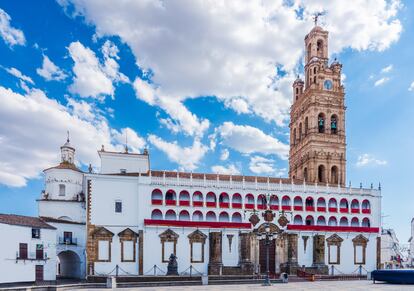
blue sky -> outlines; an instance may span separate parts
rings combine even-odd
[[[297,74],[303,74],[303,38],[312,26],[311,15],[317,11],[326,11],[320,22],[330,31],[330,51],[343,65],[347,110],[347,180],[357,187],[361,181],[365,187],[382,183],[384,226],[394,228],[403,243],[409,238],[409,223],[414,214],[412,186],[414,136],[409,132],[414,121],[413,25],[414,5],[410,1],[384,0],[362,1],[307,1],[254,1],[250,3],[226,1],[222,3],[135,1],[120,3],[105,1],[61,0],[33,2],[0,1],[0,148],[0,212],[36,215],[37,210],[35,201],[43,187],[42,170],[59,162],[59,147],[66,139],[66,131],[70,130],[72,143],[76,146],[79,166],[85,169],[89,163],[100,166],[96,152],[103,143],[107,149],[121,150],[127,134],[129,147],[134,151],[149,149],[152,168],[201,172],[237,173],[270,176],[287,176],[288,130],[291,84]]]

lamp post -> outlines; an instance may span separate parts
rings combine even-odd
[[[263,206],[265,206],[262,216],[265,222],[260,225],[257,229],[254,229],[258,239],[263,241],[266,249],[266,274],[263,286],[271,286],[270,277],[270,268],[269,264],[270,259],[269,254],[269,248],[273,240],[277,238],[277,236],[283,233],[286,226],[289,222],[285,215],[285,211],[275,212],[270,208],[270,194],[268,194],[265,201],[263,201]],[[259,211],[253,208],[249,221],[255,226],[260,222],[260,218],[257,214]],[[273,222],[278,212],[279,217],[277,220],[278,226]]]

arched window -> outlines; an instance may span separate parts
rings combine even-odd
[[[311,44],[309,44],[307,49],[307,53],[308,61],[310,60],[311,56]]]
[[[332,166],[331,171],[331,175],[330,182],[333,184],[338,184],[338,167],[336,166]]]
[[[349,206],[348,201],[344,198],[340,200],[340,212],[343,213],[347,213],[348,211]]]
[[[162,220],[163,218],[161,210],[157,209],[154,209],[151,214],[151,219],[156,220]]]
[[[309,215],[306,217],[305,224],[309,226],[310,225],[314,225],[314,218],[311,216]]]
[[[242,208],[242,198],[240,194],[239,193],[235,193],[234,195],[233,193],[232,200],[232,208],[238,208],[238,209]]]
[[[332,198],[329,201],[328,207],[330,212],[337,212],[337,203],[336,199]]]
[[[254,209],[254,196],[251,194],[247,194],[245,197],[245,208],[248,209]]]
[[[203,194],[199,191],[197,191],[193,193],[193,206],[201,206],[199,207],[203,206]]]
[[[317,225],[326,225],[326,222],[325,217],[321,216],[319,216],[317,220]]]
[[[188,191],[184,190],[180,192],[179,197],[179,205],[182,206],[189,206],[190,204],[190,196]]]
[[[340,226],[348,226],[348,219],[346,217],[342,217],[340,220]]]
[[[282,199],[282,210],[291,210],[291,200],[289,196],[284,196]]]
[[[317,211],[322,211],[322,212],[326,211],[326,203],[324,198],[320,197],[319,199],[318,197],[317,204]]]
[[[317,68],[315,66],[313,69],[313,73],[316,74],[317,70]]]
[[[207,211],[206,217],[206,221],[216,221],[216,215],[213,211],[209,211],[208,213]]]
[[[300,123],[299,126],[299,140],[303,139],[302,138],[302,123]]]
[[[64,184],[59,184],[59,196],[65,196],[66,192],[66,185]]]
[[[293,143],[295,146],[296,142],[296,127],[293,131]]]
[[[229,216],[227,212],[221,212],[219,215],[219,221],[222,222],[229,222]]]
[[[316,84],[316,76],[314,76],[313,83]]]
[[[331,226],[337,226],[337,221],[336,217],[333,217],[333,216],[329,218],[328,225]]]
[[[306,166],[303,171],[303,177],[306,182],[308,179],[308,170]]]
[[[351,203],[351,213],[359,213],[359,201],[357,199],[353,199]]]
[[[325,115],[322,113],[321,112],[318,116],[318,132],[320,133],[324,133],[325,131]]]
[[[227,193],[224,192],[220,194],[219,199],[219,207],[222,208],[229,208],[229,197]]]
[[[279,200],[277,196],[276,195],[272,195],[270,198],[270,208],[273,210],[278,210],[279,208]]]
[[[297,196],[294,199],[294,210],[298,211],[302,211],[303,209],[303,202],[301,197]]]
[[[314,205],[314,199],[311,197],[307,197],[305,201],[305,210],[308,211],[313,211],[315,210]]]
[[[170,189],[170,190],[167,191],[165,197],[166,205],[176,205],[176,195],[175,191]]]
[[[299,215],[295,215],[294,218],[293,224],[298,225],[302,225],[303,223],[302,217]]]
[[[240,213],[236,212],[234,214],[233,212],[232,218],[232,222],[241,223],[242,221],[242,217]]]
[[[267,207],[267,200],[265,195],[264,194],[260,194],[257,199],[257,208],[260,209],[266,209]]]
[[[318,40],[317,43],[317,56],[321,58],[323,58],[324,57],[323,52],[323,42],[322,40]]]
[[[211,192],[209,192],[208,194],[207,192],[206,199],[206,206],[209,207],[216,207],[216,197],[215,193]]]
[[[331,127],[330,125],[331,130],[331,134],[337,134],[338,128],[338,119],[336,115],[332,115],[331,118]]]
[[[367,200],[363,200],[362,205],[362,213],[367,214],[369,214],[371,212],[370,207],[370,202]]]
[[[305,125],[304,128],[305,126],[304,132],[305,130],[305,137],[308,133],[308,130],[309,126],[308,121],[308,117],[306,117],[305,120]]]
[[[192,220],[195,221],[203,221],[203,216],[202,212],[197,210],[197,212],[196,210],[193,214],[193,216]]]
[[[359,219],[357,217],[353,217],[351,221],[351,226],[355,227],[359,227]]]
[[[186,210],[182,210],[179,214],[179,220],[182,221],[190,221],[190,216],[188,211]]]
[[[168,220],[176,220],[176,214],[174,210],[168,210],[165,215],[165,219]]]
[[[154,189],[152,192],[151,196],[152,204],[153,205],[162,205],[162,193],[160,189]]]
[[[370,227],[370,222],[369,218],[363,218],[362,223],[362,225],[360,226],[365,227]]]
[[[326,181],[325,176],[325,166],[323,165],[319,165],[318,168],[318,182],[323,183],[327,182]]]

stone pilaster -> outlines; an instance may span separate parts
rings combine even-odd
[[[143,244],[144,240],[143,237],[144,233],[143,230],[139,230],[138,243],[138,273],[139,275],[143,275],[144,274],[143,263],[144,248]]]
[[[289,233],[291,234],[287,234],[287,253],[288,257],[287,258],[287,262],[281,266],[281,270],[289,274],[296,274],[297,269],[299,268],[298,261],[298,236],[297,234]]]
[[[317,269],[315,273],[322,273],[320,274],[328,273],[328,267],[325,263],[325,236],[323,235],[315,235],[313,238],[313,262],[312,267]]]
[[[376,265],[377,269],[381,269],[381,237],[377,237],[376,240]]]
[[[241,268],[241,273],[246,275],[255,273],[254,272],[254,265],[252,262],[252,234],[250,233],[239,233],[239,240],[240,248],[239,246],[240,255],[240,259],[239,264]]]
[[[209,237],[209,255],[208,274],[211,275],[222,275],[222,270],[223,266],[222,259],[222,233],[220,232],[210,232]]]

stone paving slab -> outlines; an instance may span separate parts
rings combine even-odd
[[[381,290],[414,290],[414,285],[400,285],[380,283],[373,284],[372,281],[329,281],[307,282],[293,282],[286,284],[275,284],[269,287],[262,286],[257,284],[253,285],[223,285],[201,286],[179,286],[157,287],[124,288],[120,288],[116,290],[133,290],[156,291],[188,291],[192,290],[203,291],[241,291],[264,290],[262,291],[271,290],[299,290],[297,291],[306,290],[331,291],[346,290],[360,291]],[[100,290],[98,289],[94,289],[90,291]],[[104,291],[109,289],[100,289]]]

